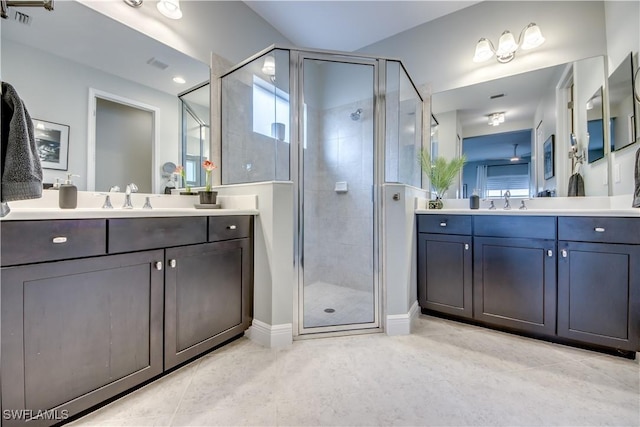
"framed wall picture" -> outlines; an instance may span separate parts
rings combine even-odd
[[[36,145],[41,163],[42,168],[47,169],[64,170],[68,170],[68,159],[69,137],[70,126],[51,122],[33,118]]]
[[[543,147],[544,163],[544,179],[547,180],[554,177],[554,135],[552,134],[544,143]]]

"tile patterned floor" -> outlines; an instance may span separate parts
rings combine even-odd
[[[310,327],[362,323],[371,323],[374,319],[374,304],[373,291],[368,292],[322,282],[317,282],[304,286],[304,327]],[[331,313],[324,312],[327,307],[336,310]]]
[[[421,315],[416,321],[413,335],[391,337],[381,334],[303,340],[283,349],[266,349],[242,338],[119,400],[75,422],[73,426],[203,426],[226,425],[293,426],[321,425],[378,426],[396,425],[419,426],[584,426],[595,425],[640,426],[640,370],[638,362]]]

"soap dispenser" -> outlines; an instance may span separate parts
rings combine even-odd
[[[480,199],[477,193],[477,190],[474,190],[472,195],[469,200],[470,202],[470,209],[474,210],[479,209]]]
[[[62,209],[75,209],[77,206],[77,187],[73,184],[72,179],[73,176],[79,176],[68,173],[67,178],[64,183],[60,185],[59,190],[59,207]]]

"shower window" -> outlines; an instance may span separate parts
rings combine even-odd
[[[290,145],[289,68],[289,50],[275,49],[254,59],[222,77],[221,85],[222,109],[221,125],[222,145],[221,170],[222,185],[269,181],[288,181],[290,177],[289,169]]]
[[[288,123],[290,111],[289,104],[289,95],[271,84],[254,75],[253,94],[253,131],[268,137],[272,137],[285,142],[289,143],[289,134],[286,130],[286,123]]]

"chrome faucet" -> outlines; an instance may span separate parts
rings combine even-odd
[[[510,191],[508,189],[504,194],[505,199],[504,210],[510,210],[511,208],[509,198],[511,195]]]
[[[131,194],[137,192],[139,188],[133,183],[131,183],[126,186],[125,193],[125,199],[124,204],[122,208],[125,209],[133,209],[133,207],[131,201]]]

